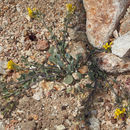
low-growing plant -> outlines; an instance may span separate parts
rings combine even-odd
[[[113,43],[113,42],[108,43],[108,41],[104,46],[103,44],[103,48],[104,48],[106,52],[111,52],[111,47]]]
[[[67,4],[66,7],[67,9],[66,16],[64,19],[64,29],[59,32],[62,32],[62,38],[58,38],[53,32],[53,27],[48,27],[44,20],[44,14],[40,13],[41,12],[36,9],[30,10],[32,9],[28,8],[28,14],[31,19],[35,20],[39,20],[49,32],[51,36],[51,39],[45,39],[48,40],[54,40],[56,44],[50,47],[49,50],[50,55],[48,59],[48,62],[43,63],[45,64],[40,64],[34,61],[35,62],[28,62],[28,57],[21,57],[21,62],[25,64],[24,65],[23,67],[18,65],[12,61],[13,60],[8,61],[7,68],[11,71],[19,72],[20,76],[17,79],[17,81],[12,81],[14,80],[7,81],[3,78],[0,83],[1,93],[2,99],[6,102],[3,106],[2,108],[6,107],[6,109],[2,109],[4,115],[8,115],[12,109],[15,105],[15,101],[25,93],[27,89],[30,89],[30,86],[44,79],[50,81],[58,80],[58,81],[62,80],[67,84],[72,84],[74,81],[74,77],[73,79],[72,73],[77,72],[78,69],[81,65],[82,54],[78,54],[76,59],[73,58],[66,50],[68,46],[67,42],[66,42],[68,35],[68,31],[69,25],[72,19],[73,19],[75,8],[72,4]]]
[[[51,39],[49,39],[45,37],[48,42],[54,41],[55,45],[50,46],[49,50],[48,51],[50,55],[48,59],[42,64],[39,63],[34,61],[33,62],[29,62],[27,57],[22,56],[21,59],[22,64],[23,62],[23,66],[19,66],[19,65],[13,62],[13,60],[9,60],[7,65],[7,69],[11,71],[17,72],[19,73],[19,77],[14,81],[14,80],[7,81],[5,77],[3,77],[0,81],[0,95],[2,100],[1,104],[3,104],[1,108],[2,111],[4,116],[7,117],[15,107],[17,103],[19,98],[23,96],[26,92],[28,90],[29,90],[32,85],[43,80],[44,79],[48,81],[62,81],[65,83],[70,85],[76,81],[72,75],[73,73],[77,73],[77,77],[78,75],[81,80],[82,76],[78,71],[82,64],[82,58],[83,58],[81,54],[76,55],[76,59],[71,56],[66,50],[68,46],[67,42],[66,42],[69,35],[68,36],[68,31],[69,25],[72,20],[74,16],[75,7],[71,4],[67,4],[66,7],[66,11],[67,9],[66,15],[64,19],[64,29],[60,30],[61,34],[62,34],[60,39],[53,31],[53,25],[52,27],[48,27],[44,19],[45,15],[41,13],[36,8],[32,9],[28,8],[28,13],[29,17],[33,20],[37,20],[43,24],[43,25],[48,31],[50,33]],[[104,81],[108,78],[105,72],[100,70],[97,64],[97,62],[95,58],[94,58],[98,51],[95,49],[90,49],[88,48],[89,53],[87,59],[87,63],[89,70],[88,75],[92,82],[91,84],[86,84],[86,88],[90,88],[93,90],[92,91],[88,97],[87,102],[86,100],[88,106],[91,105],[91,100],[93,97],[97,88],[102,88],[103,86],[102,81]],[[112,43],[108,44],[107,42],[107,44],[103,46],[106,50],[110,50],[111,48]],[[78,89],[77,88],[76,93],[83,91],[85,90],[81,89]],[[119,109],[116,113],[116,117],[120,116],[119,115]],[[67,93],[68,93],[72,90],[71,89],[67,89]],[[126,112],[124,111],[123,110],[122,115]]]

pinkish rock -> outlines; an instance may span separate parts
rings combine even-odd
[[[122,35],[128,32],[129,30],[130,32],[130,5],[128,9],[127,7],[127,11],[123,19],[121,19],[120,24],[121,22],[120,28],[120,32],[119,30],[120,35]]]
[[[37,49],[41,51],[42,51],[46,50],[49,46],[48,42],[45,40],[38,40],[38,42],[36,46]]]
[[[68,51],[71,56],[76,59],[76,55],[81,54],[83,58],[84,63],[86,60],[86,56],[87,58],[86,53],[86,43],[81,41],[78,42],[72,42],[69,46]]]
[[[121,17],[126,9],[126,5],[127,5],[129,0],[83,0],[85,9],[86,11],[86,33],[89,41],[93,46],[98,48],[102,48],[103,44],[107,42],[112,34],[112,33],[117,25],[118,21],[119,23],[120,15]]]
[[[109,73],[121,73],[130,71],[130,61],[127,61],[127,62],[122,59],[121,59],[115,55],[111,53],[106,53],[102,52],[104,53],[99,53],[97,56],[98,66],[99,64],[100,69],[105,71]]]

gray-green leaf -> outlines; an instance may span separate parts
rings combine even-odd
[[[73,76],[69,75],[68,75],[64,78],[64,82],[67,84],[71,84],[73,81]]]

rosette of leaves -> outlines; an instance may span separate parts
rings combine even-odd
[[[54,46],[53,46],[49,49],[49,53],[52,55],[49,57],[49,61],[51,62],[59,68],[59,70],[64,78],[63,82],[64,81],[67,84],[71,84],[74,80],[73,75],[72,77],[72,73],[76,71],[80,66],[81,62],[80,64],[80,59],[82,58],[81,54],[78,54],[76,59],[73,58],[70,54],[65,51],[66,45],[61,45],[63,44],[59,45],[58,44],[58,49]]]

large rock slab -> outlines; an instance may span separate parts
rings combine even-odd
[[[105,71],[109,73],[113,73],[115,74],[117,73],[130,72],[130,63],[128,60],[127,62],[122,59],[111,53],[107,53],[103,52],[104,53],[99,53],[96,58],[97,58],[97,62],[99,67],[100,67],[100,69]]]
[[[126,57],[130,59],[130,31],[128,32],[120,37],[119,37],[113,41],[112,49],[112,53],[122,58],[122,57]]]
[[[119,31],[120,35],[122,35],[128,32],[129,30],[130,32],[130,6],[127,8],[127,11],[123,19],[122,18],[120,22],[121,26],[120,24],[120,30]],[[130,0],[129,3],[130,4]]]
[[[123,14],[126,9],[126,5],[127,5],[129,0],[83,0],[85,9],[86,11],[86,33],[89,41],[93,46],[98,48],[102,48],[103,44],[107,42],[108,42],[109,39],[117,24],[118,23],[119,23],[120,18]]]

